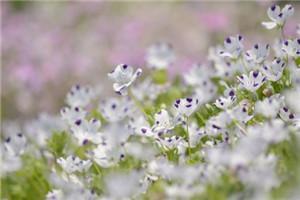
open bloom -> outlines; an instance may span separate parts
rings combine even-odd
[[[93,163],[89,160],[81,160],[80,158],[73,156],[68,156],[66,159],[62,158],[62,157],[57,159],[57,163],[63,168],[63,170],[69,174],[79,171],[77,172],[83,172],[88,170],[92,164]]]
[[[262,73],[257,70],[255,71],[251,71],[249,75],[250,76],[248,76],[244,74],[242,75],[237,77],[240,82],[241,86],[250,91],[254,92],[264,84],[266,80],[266,78]]]
[[[265,64],[262,68],[261,70],[263,74],[267,77],[268,80],[273,81],[278,81],[281,77],[285,66],[285,62],[280,58],[276,58],[269,64]]]
[[[236,101],[236,97],[235,90],[231,88],[229,88],[225,90],[224,95],[224,96],[218,98],[215,103],[216,106],[221,109],[226,109],[231,106],[232,106],[235,101]]]
[[[157,69],[164,69],[168,67],[175,59],[175,58],[172,46],[170,44],[159,42],[161,43],[156,43],[150,46],[147,52],[146,58],[147,64],[150,68]]]
[[[237,59],[241,54],[243,50],[243,46],[242,41],[243,40],[242,36],[238,35],[234,37],[232,36],[227,38],[224,42],[224,50],[222,50],[219,52],[220,56],[224,57],[228,57],[233,59]]]
[[[262,22],[262,24],[265,28],[270,29],[272,29],[276,27],[282,27],[288,18],[293,15],[294,11],[294,9],[291,5],[287,4],[283,9],[280,9],[280,6],[276,5],[272,5],[268,10],[267,12],[268,16],[271,20],[270,22]]]
[[[282,47],[282,51],[288,55],[289,56],[294,57],[292,58],[300,57],[300,38],[292,40],[287,40],[283,42]]]
[[[199,102],[200,101],[196,98],[183,98],[181,99],[177,99],[174,104],[174,106],[177,112],[181,115],[188,117],[197,109]]]
[[[19,134],[14,134],[9,136],[5,139],[4,146],[7,153],[12,156],[17,156],[23,154],[27,143],[27,141],[25,137],[22,133],[17,133]]]
[[[133,67],[130,66],[125,64],[119,64],[112,72],[108,73],[108,77],[112,80],[114,81],[113,87],[116,93],[120,94],[121,95],[126,95],[127,93],[127,89],[136,79],[136,78],[140,76],[142,72],[142,69],[138,68],[135,73]]]
[[[91,88],[78,85],[72,87],[70,92],[67,95],[66,101],[69,106],[74,107],[84,107],[88,105],[91,100],[94,96],[94,93]]]
[[[261,64],[265,60],[269,53],[270,46],[269,44],[263,45],[259,44],[255,44],[253,48],[245,53],[246,58],[250,63],[252,62],[254,64]]]
[[[72,126],[75,121],[79,119],[83,119],[86,116],[87,112],[81,108],[80,107],[76,107],[72,108],[64,107],[66,108],[62,108],[60,114],[61,112],[62,119],[68,122],[68,124]]]
[[[88,121],[84,119],[77,119],[74,124],[71,128],[72,132],[74,136],[78,141],[79,145],[84,145],[90,142],[97,144],[101,142],[102,142],[102,138],[100,134],[99,129],[101,125],[101,123],[100,121],[95,119],[90,119],[92,120]]]
[[[255,105],[255,112],[263,115],[267,117],[274,118],[275,118],[278,113],[282,103],[283,99],[278,95],[274,95],[261,101],[257,101]]]

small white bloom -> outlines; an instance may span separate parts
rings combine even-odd
[[[78,85],[72,87],[70,92],[67,95],[66,101],[69,106],[72,107],[83,107],[87,106],[95,95],[91,88]]]
[[[148,49],[146,57],[147,64],[150,68],[157,69],[164,69],[171,65],[175,59],[175,57],[172,46],[170,44],[166,43],[160,43],[162,42],[151,45]]]
[[[46,196],[46,200],[61,200],[65,199],[63,197],[63,192],[60,190],[55,189],[53,190],[48,192]]]
[[[115,91],[116,92],[121,95],[126,95],[127,93],[127,89],[136,79],[136,78],[140,76],[142,72],[142,69],[138,68],[135,73],[133,67],[125,64],[120,64],[116,66],[116,67],[112,72],[108,73],[108,77],[113,81],[114,81],[113,87]]]
[[[293,15],[294,11],[294,9],[291,5],[287,4],[289,5],[285,5],[285,7],[281,10],[279,6],[277,5],[273,5],[267,10],[268,17],[272,20],[268,22],[262,22],[262,24],[265,28],[270,29],[272,29],[276,27],[282,27],[288,18]]]
[[[197,123],[192,123],[189,127],[189,142],[191,147],[196,147],[199,142],[200,142],[201,138],[207,135],[207,133],[205,129],[204,128],[200,128],[195,124]]]
[[[174,106],[178,114],[188,117],[198,108],[199,100],[196,98],[192,98],[191,97],[187,98],[177,99],[174,104]]]
[[[99,131],[100,125],[101,127],[101,123],[100,121],[96,119],[92,119],[89,121],[88,121],[84,119],[78,119],[78,121],[77,119],[72,127],[71,125],[71,129],[74,136],[77,140],[79,145],[84,145],[90,142],[96,144],[98,144],[102,142],[103,140]]]
[[[177,148],[183,139],[183,138],[179,136],[175,136],[174,134],[174,136],[162,138],[158,138],[156,139],[159,145],[165,149],[167,150]]]
[[[4,145],[5,149],[7,154],[13,156],[18,156],[24,153],[27,142],[26,138],[25,137],[22,133],[18,133],[7,137],[4,142]]]
[[[271,62],[273,63],[266,64],[263,66],[261,70],[263,74],[267,77],[268,80],[273,81],[278,81],[281,77],[285,66],[285,62],[280,58],[276,58]]]
[[[79,107],[70,108],[66,107],[64,108],[62,108],[60,114],[61,112],[61,115],[63,119],[64,120],[68,122],[68,124],[72,126],[76,120],[85,118],[85,117],[87,113],[86,111]]]
[[[227,38],[224,42],[224,50],[222,50],[219,52],[220,56],[224,57],[228,57],[233,59],[237,59],[241,54],[243,50],[243,46],[242,41],[243,40],[242,36],[238,35],[234,37],[232,36]]]
[[[207,67],[198,63],[196,64],[194,64],[190,70],[185,74],[184,75],[184,79],[187,84],[193,86],[199,86],[203,84],[203,81],[205,81],[210,77],[213,75],[212,68]]]
[[[133,102],[128,98],[117,99],[115,98],[111,98],[106,100],[105,100],[100,103],[100,109],[101,113],[106,120],[110,122],[116,122],[122,120],[130,115],[134,110]]]
[[[252,49],[247,51],[245,54],[246,57],[245,57],[248,62],[255,64],[261,64],[266,59],[269,54],[270,46],[269,44],[263,45],[259,44],[255,44],[253,48]]]
[[[282,102],[283,99],[278,95],[274,95],[261,101],[257,101],[255,105],[255,112],[263,115],[267,117],[274,118],[276,117],[278,113],[281,106]]]
[[[294,58],[299,57],[300,57],[300,38],[292,40],[287,40],[282,43],[282,51],[288,55],[289,56]]]
[[[162,131],[164,132],[170,130],[174,128],[174,124],[171,119],[168,112],[164,109],[162,109],[162,110],[154,115],[154,123],[155,123],[153,127],[153,131],[158,132]]]
[[[236,100],[236,97],[235,90],[231,88],[229,88],[225,90],[224,95],[224,96],[218,98],[215,103],[216,106],[221,109],[226,109],[233,105]]]
[[[253,116],[251,115],[249,115],[249,111],[248,106],[247,104],[242,104],[240,105],[239,105],[235,107],[231,110],[229,112],[232,118],[233,119],[237,120],[241,122],[245,123],[250,120]]]
[[[249,75],[250,76],[248,76],[244,74],[240,76],[237,77],[240,82],[241,86],[248,90],[252,92],[254,92],[258,89],[266,82],[266,78],[262,73],[257,70],[255,71],[251,71]]]
[[[80,158],[73,156],[68,156],[66,159],[62,158],[62,157],[57,159],[57,163],[63,168],[63,170],[69,174],[79,171],[77,172],[83,172],[88,170],[92,164],[93,163],[89,160],[81,160]]]
[[[289,121],[293,121],[296,117],[294,113],[292,113],[290,109],[289,110],[286,106],[282,106],[284,107],[280,108],[279,113],[279,115],[283,120],[288,122]]]

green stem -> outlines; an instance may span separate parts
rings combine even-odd
[[[93,163],[94,166],[97,172],[100,176],[102,176],[102,172],[101,171],[96,163]]]
[[[142,103],[133,95],[131,90],[129,88],[128,91],[128,96],[133,100],[135,104],[145,116],[147,116],[144,110]]]
[[[188,154],[190,159],[191,154],[191,150],[189,138],[189,134],[188,123],[188,119],[190,118],[186,117],[186,131],[187,135],[188,149]]]

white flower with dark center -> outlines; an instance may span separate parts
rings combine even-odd
[[[278,27],[282,27],[285,23],[288,18],[293,15],[294,11],[294,9],[291,5],[287,4],[283,9],[280,9],[280,6],[276,5],[272,5],[267,11],[268,17],[272,20],[268,22],[262,22],[262,24],[265,28],[270,29],[272,29]]]
[[[266,76],[268,80],[273,81],[278,81],[281,77],[282,76],[285,65],[285,62],[280,58],[276,58],[271,62],[273,63],[265,64],[261,69],[262,73]]]
[[[292,40],[287,40],[283,42],[282,47],[282,51],[288,55],[289,56],[295,58],[300,57],[300,38]]]
[[[243,50],[243,46],[242,41],[243,40],[242,36],[238,35],[234,37],[232,36],[227,38],[224,42],[224,50],[222,50],[219,52],[220,56],[224,57],[228,57],[234,59],[238,59],[241,54]]]
[[[206,103],[214,98],[217,92],[217,88],[215,84],[207,77],[200,80],[199,81],[199,86],[198,84],[195,88],[194,94],[195,98],[197,98],[199,102],[199,104]]]
[[[120,121],[124,119],[133,113],[134,109],[133,102],[128,98],[116,99],[118,98],[112,98],[105,100],[100,103],[100,109],[101,113],[106,120],[110,122],[115,122]]]
[[[257,70],[255,71],[251,71],[249,75],[250,76],[248,76],[244,74],[240,76],[237,77],[240,82],[240,85],[244,88],[252,92],[254,92],[258,89],[266,82],[266,78],[262,73]]]
[[[281,108],[280,108],[279,112],[279,116],[285,121],[290,122],[288,121],[292,121],[296,119],[296,116],[288,107],[284,106]]]
[[[93,163],[89,160],[81,160],[80,158],[73,156],[69,156],[65,159],[61,157],[57,159],[57,163],[63,168],[63,170],[69,174],[71,174],[75,172],[84,172],[88,170],[92,164]]]
[[[85,145],[89,143],[90,142],[96,144],[98,144],[102,142],[103,140],[99,131],[100,125],[101,127],[101,123],[100,121],[96,119],[92,119],[89,121],[88,121],[85,119],[77,119],[71,127],[72,132],[74,136],[77,140],[79,145]]]
[[[125,64],[119,64],[112,72],[108,73],[108,77],[113,81],[114,81],[113,87],[115,92],[121,95],[126,95],[127,93],[127,89],[136,79],[138,77],[142,74],[142,69],[138,68],[134,73],[134,71],[133,67]]]
[[[269,54],[270,46],[269,44],[263,45],[259,44],[255,44],[253,48],[245,53],[245,57],[248,62],[255,64],[259,64],[263,63]]]
[[[255,105],[255,112],[263,115],[267,117],[274,118],[276,117],[278,113],[282,103],[283,99],[278,95],[274,95],[261,101],[257,101]]]
[[[233,105],[236,100],[236,94],[234,89],[230,88],[229,88],[225,90],[224,95],[224,96],[218,98],[215,103],[216,106],[221,109],[226,109]]]
[[[212,135],[218,134],[219,133],[223,133],[227,132],[227,127],[231,122],[232,121],[230,117],[227,112],[222,112],[215,116],[210,118],[207,122],[205,127],[207,134]]]
[[[232,119],[245,123],[251,119],[254,116],[249,114],[249,109],[247,104],[245,104],[241,103],[243,104],[237,106],[231,110],[229,112],[232,118]]]
[[[73,86],[70,91],[67,95],[66,101],[69,106],[72,107],[83,107],[87,106],[95,95],[91,88],[78,85],[74,86]]]
[[[174,106],[178,114],[182,115],[186,117],[188,117],[198,108],[199,100],[196,98],[189,97],[187,98],[177,99],[174,104]]]
[[[170,44],[166,43],[163,43],[159,42],[161,43],[156,43],[150,46],[148,49],[146,57],[147,64],[150,68],[157,69],[164,69],[168,67],[174,62],[175,58],[175,57],[172,46]]]
[[[164,132],[170,130],[174,128],[174,124],[171,119],[168,112],[164,109],[162,109],[162,110],[155,114],[154,116],[154,120],[153,131],[158,132],[162,131]]]
[[[27,142],[27,141],[25,137],[22,133],[16,133],[18,134],[14,134],[7,137],[4,142],[4,146],[6,153],[11,156],[18,156],[24,153]]]
[[[179,144],[183,139],[183,138],[179,136],[175,136],[174,134],[174,136],[162,138],[158,138],[156,139],[159,145],[167,150],[177,148]]]
[[[64,108],[62,108],[60,112],[63,119],[64,120],[70,125],[72,126],[76,120],[85,118],[85,117],[87,113],[86,111],[79,107],[70,108],[66,107]]]

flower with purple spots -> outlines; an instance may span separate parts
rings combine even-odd
[[[257,71],[251,71],[249,75],[250,76],[248,76],[244,74],[240,76],[237,77],[240,83],[240,85],[241,87],[246,89],[252,92],[254,92],[258,89],[266,82],[266,78],[260,71],[256,70]]]
[[[270,29],[272,29],[278,27],[282,27],[285,23],[288,18],[293,15],[294,11],[294,8],[290,5],[288,4],[283,7],[285,8],[280,9],[280,6],[276,5],[272,5],[267,11],[268,17],[272,20],[268,22],[262,22],[262,24],[265,28]]]

